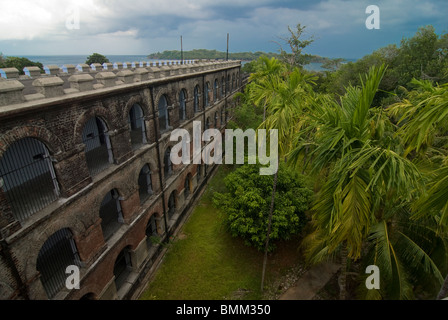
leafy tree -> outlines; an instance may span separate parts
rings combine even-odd
[[[42,63],[38,62],[34,62],[26,58],[22,57],[9,57],[3,58],[3,56],[1,60],[0,58],[0,68],[15,68],[19,70],[19,74],[24,74],[23,70],[25,67],[36,66],[40,68],[42,73],[43,71],[43,67]]]
[[[333,71],[339,69],[339,68],[344,61],[346,61],[345,59],[341,58],[337,58],[333,59],[329,59],[324,62],[323,63],[321,67],[325,69],[328,69]]]
[[[273,176],[259,174],[260,165],[247,164],[240,167],[225,178],[225,183],[228,193],[214,193],[214,204],[225,213],[227,224],[232,235],[242,237],[247,245],[256,247],[260,251],[265,250],[266,237]],[[289,239],[292,235],[300,233],[306,221],[305,212],[308,208],[312,191],[305,186],[304,179],[294,171],[281,164],[278,171],[278,182],[270,236],[271,240]],[[275,244],[271,241],[267,250],[271,251],[275,248]]]
[[[291,52],[289,53],[283,49],[282,45],[279,43],[280,49],[280,59],[292,68],[297,67],[301,68],[307,64],[311,61],[312,55],[307,54],[302,51],[311,44],[314,40],[312,36],[307,39],[301,39],[304,33],[306,26],[302,26],[300,23],[296,25],[295,29],[293,29],[288,25],[288,29],[290,36],[289,38],[280,38],[288,45]]]
[[[86,61],[85,63],[89,65],[93,64],[94,63],[100,63],[98,64],[108,63],[110,62],[108,58],[105,56],[101,54],[97,53],[93,53],[93,54],[88,56]]]
[[[373,103],[386,105],[397,102],[399,98],[397,88],[404,87],[408,89],[412,88],[412,79],[429,80],[444,83],[448,81],[448,34],[444,34],[440,36],[436,34],[432,26],[420,27],[413,37],[409,38],[404,38],[401,42],[399,48],[395,45],[389,45],[379,49],[355,62],[349,62],[343,65],[336,71],[329,74],[325,80],[329,83],[324,86],[328,93],[332,93],[336,95],[344,95],[346,87],[350,85],[355,86],[361,85],[358,74],[366,74],[371,66],[379,66],[383,64],[388,66],[379,88],[380,91]],[[388,93],[396,93],[392,96]]]

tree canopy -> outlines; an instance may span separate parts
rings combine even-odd
[[[25,67],[36,66],[40,68],[42,73],[43,71],[43,67],[42,63],[38,62],[34,62],[28,59],[29,58],[20,57],[16,57],[10,56],[6,57],[6,58],[1,55],[0,60],[0,68],[15,68],[19,70],[19,74],[24,74],[23,70]]]
[[[100,63],[98,64],[108,63],[110,62],[108,58],[105,56],[101,54],[97,53],[93,53],[87,57],[86,64],[90,65],[94,63]]]
[[[232,235],[242,237],[246,244],[256,247],[260,251],[264,249],[271,196],[273,185],[273,175],[259,175],[259,165],[243,165],[228,175],[225,179],[225,183],[228,193],[214,193],[214,203],[225,215],[227,225]],[[272,219],[270,238],[269,251],[275,249],[275,240],[287,239],[301,231],[306,222],[305,212],[308,208],[312,194],[311,190],[306,186],[303,177],[283,164],[279,164],[278,181],[276,188],[276,199]]]

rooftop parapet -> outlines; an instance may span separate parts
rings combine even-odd
[[[114,65],[111,63],[103,63],[102,66],[103,66],[103,70],[112,70],[114,69]]]
[[[42,95],[46,98],[51,98],[63,95],[64,94],[63,87],[64,82],[61,78],[54,76],[56,77],[44,77],[36,79],[32,84],[36,89],[38,93]]]
[[[101,72],[103,69],[103,65],[99,63],[92,63],[90,66],[92,71],[96,71]]]
[[[0,106],[11,104],[22,103],[20,102],[26,101],[21,91],[25,88],[23,84],[17,80],[4,80],[0,79]]]
[[[35,66],[29,66],[31,67],[27,67],[23,68],[24,74],[32,78],[36,78],[41,76],[41,69],[39,67]]]
[[[90,66],[86,64],[56,66],[51,64],[44,67],[45,75],[39,67],[24,67],[25,76],[19,76],[19,71],[14,68],[0,69],[0,106],[11,105],[29,101],[57,97],[82,92],[97,90],[156,79],[224,68],[241,66],[239,61],[210,61],[184,60],[182,65],[180,61],[167,61],[145,62],[138,64],[136,68],[122,68],[122,63],[93,64]]]
[[[97,89],[105,87],[112,87],[116,85],[116,82],[117,78],[116,74],[110,71],[109,72],[105,71],[106,72],[100,72],[94,77],[97,79],[97,83],[94,87]]]
[[[74,74],[76,70],[76,67],[73,65],[69,64],[67,65],[63,65],[61,68],[63,73]]]
[[[0,69],[0,74],[2,78],[9,79],[17,79],[19,76],[19,70],[18,70],[15,68],[2,68],[4,69]]]
[[[56,74],[60,73],[60,68],[56,65],[48,65],[44,67],[44,70],[46,74],[53,75],[58,75]]]

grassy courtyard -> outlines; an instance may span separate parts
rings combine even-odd
[[[214,191],[224,192],[223,178],[233,168],[221,165],[217,173],[210,182],[200,201],[178,235],[170,244],[161,266],[152,280],[140,298],[144,300],[152,299],[171,300],[188,300],[193,299],[204,300],[227,299],[261,299],[265,297],[261,291],[261,276],[263,257],[263,253],[245,245],[241,239],[232,237],[226,229],[223,222],[223,214],[212,205],[212,198]],[[279,243],[276,251],[269,256],[265,283],[266,287],[271,287],[278,279],[299,262],[297,250],[298,243],[296,239],[285,242]]]

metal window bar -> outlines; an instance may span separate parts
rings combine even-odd
[[[66,228],[58,231],[48,238],[46,242],[43,245],[39,252],[36,264],[36,268],[40,273],[40,279],[48,297],[51,299],[60,291],[64,288],[67,277],[68,276],[65,272],[67,267],[71,265],[80,265],[80,258],[71,231]]]
[[[139,194],[141,203],[143,203],[149,196],[153,194],[152,186],[152,182],[150,169],[148,165],[145,165],[141,170],[139,174],[138,182],[139,188]]]
[[[118,255],[114,265],[114,269],[115,281],[117,289],[118,289],[124,284],[127,277],[128,277],[132,267],[131,261],[128,249],[124,248]]]
[[[201,178],[201,165],[198,165],[197,168],[197,181],[199,182]]]
[[[118,194],[115,190],[110,190],[104,198],[101,204],[100,209],[100,218],[102,219],[101,224],[102,229],[104,238],[106,241],[118,230],[121,225],[123,221],[123,217],[120,202],[120,198]]]
[[[195,113],[199,112],[199,96],[200,96],[198,87],[196,86],[194,90],[194,111]]]
[[[184,90],[180,90],[182,91],[179,94],[179,119],[182,120],[186,120],[186,96]]]
[[[158,235],[157,230],[157,226],[155,217],[152,215],[149,220],[146,228],[145,233],[147,237],[147,243],[148,247],[151,247],[153,244],[152,240],[151,242],[151,237],[156,236]]]
[[[109,136],[105,127],[99,119],[95,117],[95,122],[94,127],[85,127],[83,134],[83,142],[86,146],[86,160],[90,175],[93,176],[99,173],[108,167],[113,163],[113,156],[112,149]]]
[[[205,87],[204,98],[204,103],[205,107],[209,106],[209,95],[210,89],[209,91],[209,86],[208,81]]]
[[[190,194],[190,179],[191,178],[187,177],[184,184],[184,196],[186,200]]]
[[[168,129],[169,125],[168,105],[166,98],[162,97],[159,102],[158,110],[159,112],[159,127],[161,132],[165,131]]]
[[[45,145],[36,139],[32,138],[24,138],[17,141],[9,147],[0,160],[0,178],[3,182],[3,190],[10,206],[15,219],[22,221],[39,211],[51,203],[58,199],[60,192],[58,184],[50,155]]]
[[[172,218],[174,214],[176,209],[175,204],[175,197],[174,192],[172,192],[169,198],[168,203],[168,218],[170,219]]]
[[[218,93],[218,82],[219,81],[215,80],[214,85],[213,97],[213,101],[217,101]]]
[[[168,148],[165,153],[164,158],[164,170],[165,178],[168,178],[173,172],[172,163],[170,157],[171,150],[172,149]]]
[[[146,131],[143,112],[139,106],[134,106],[130,109],[128,120],[130,128],[131,142],[132,147],[134,150],[139,148],[143,145],[147,143],[146,135]]]

